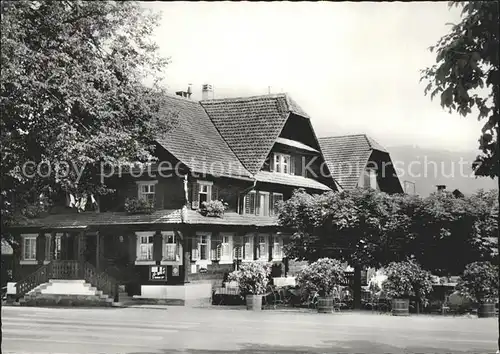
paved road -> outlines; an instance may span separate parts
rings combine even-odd
[[[31,354],[53,353],[78,354],[106,353],[143,354],[188,353],[206,354],[281,353],[403,354],[494,353],[498,332],[497,319],[481,319],[421,316],[408,318],[355,313],[325,315],[321,314],[274,311],[255,312],[240,310],[214,309],[193,309],[178,307],[155,309],[137,308],[107,309],[3,307],[2,312],[2,353]]]

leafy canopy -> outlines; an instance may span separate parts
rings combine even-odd
[[[452,1],[449,6],[462,7],[462,17],[460,23],[452,25],[451,31],[440,39],[436,45],[429,49],[436,54],[436,64],[422,71],[422,80],[429,82],[424,92],[431,95],[431,99],[440,94],[441,106],[457,112],[465,117],[472,113],[474,108],[478,111],[478,120],[485,120],[479,141],[479,145],[482,155],[478,156],[473,166],[477,175],[495,177],[499,176],[499,168],[500,154],[498,144],[500,114],[499,110],[500,100],[500,92],[499,51],[500,45],[499,30],[500,26],[498,1],[472,1],[462,2]]]
[[[145,11],[137,2],[123,1],[22,1],[2,1],[1,6],[1,83],[0,90],[2,158],[1,203],[3,225],[14,218],[25,205],[39,203],[41,193],[50,198],[65,192],[72,193],[78,199],[84,195],[108,193],[109,189],[99,179],[99,167],[102,162],[114,165],[152,160],[154,148],[152,144],[154,133],[169,128],[174,115],[163,112],[161,99],[162,91],[158,83],[168,60],[159,56],[157,46],[150,37],[158,22],[159,17]],[[22,167],[28,162],[34,162],[25,172]],[[40,166],[41,177],[32,166]],[[147,81],[154,83],[148,86],[143,83]]]
[[[489,262],[474,262],[468,265],[467,265],[457,284],[457,288],[461,294],[475,302],[484,302],[495,301],[498,296],[499,281],[498,276],[498,267],[493,265]]]

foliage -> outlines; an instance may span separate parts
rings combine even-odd
[[[400,260],[408,242],[408,229],[410,216],[400,211],[410,203],[406,201],[415,197],[410,196],[398,195],[393,196],[370,189],[357,189],[352,191],[330,192],[320,195],[310,196],[302,190],[295,191],[291,199],[285,202],[279,216],[280,224],[297,230],[284,250],[288,257],[312,261],[324,257],[341,259],[351,264],[360,264],[378,267],[392,260]]]
[[[499,270],[498,267],[493,265],[489,262],[475,262],[467,265],[461,277],[458,282],[457,287],[461,295],[475,302],[481,303],[497,301],[499,284],[498,274]]]
[[[224,212],[227,208],[228,206],[229,205],[222,200],[210,200],[212,201],[204,202],[202,203],[202,207],[200,210],[200,214],[201,212],[204,216],[215,217],[219,217],[223,216]]]
[[[268,285],[271,268],[270,264],[258,262],[249,262],[240,264],[239,269],[234,271],[229,274],[228,281],[234,281],[238,283],[241,295],[245,296],[248,295],[261,295],[265,294]]]
[[[405,262],[394,262],[388,265],[385,269],[387,279],[382,284],[382,288],[389,298],[415,298],[425,305],[427,304],[429,295],[432,291],[432,275],[428,272],[424,270],[416,263],[412,261]]]
[[[2,1],[0,106],[2,110],[0,125],[2,148],[1,200],[2,228],[13,222],[24,207],[36,202],[41,192],[50,197],[71,193],[78,200],[84,195],[105,194],[111,190],[100,180],[100,164],[105,163],[115,166],[154,160],[152,138],[171,126],[175,113],[163,109],[162,90],[157,84],[167,61],[158,55],[157,45],[151,41],[151,35],[158,23],[158,16],[146,12],[137,2],[121,1],[22,1]],[[25,172],[22,167],[29,162],[33,162]],[[144,81],[154,82],[146,87]]]
[[[308,293],[318,292],[319,296],[331,296],[336,285],[340,285],[344,279],[344,271],[345,267],[340,261],[328,258],[322,258],[304,268],[297,276],[297,284]]]
[[[495,236],[498,232],[498,224],[495,216],[498,211],[498,203],[494,191],[487,192],[479,191],[471,196],[456,199],[450,192],[438,193],[425,198],[407,195],[391,195],[367,189],[360,189],[352,191],[332,192],[321,195],[310,195],[302,191],[295,192],[292,197],[284,203],[279,216],[280,224],[296,230],[289,243],[284,247],[288,258],[312,261],[324,257],[340,259],[352,265],[359,264],[378,268],[392,262],[415,260],[425,268],[439,274],[459,274],[467,264],[475,260],[488,260],[492,258]]]
[[[460,274],[468,263],[475,261],[492,259],[492,251],[495,245],[495,239],[498,232],[498,225],[496,215],[498,211],[498,202],[495,191],[485,192],[481,190],[474,194],[461,198],[456,198],[449,192],[436,193],[426,198],[422,198],[415,208],[413,213],[411,229],[414,236],[411,242],[411,257],[425,268],[438,275],[453,275]]]
[[[499,168],[500,154],[498,146],[500,113],[499,108],[500,103],[498,82],[500,82],[499,61],[500,36],[499,5],[497,1],[470,1],[464,2],[452,1],[449,6],[457,6],[462,8],[461,21],[457,24],[453,24],[450,32],[441,38],[435,46],[429,49],[436,52],[436,65],[422,71],[422,80],[429,82],[424,94],[431,93],[431,99],[440,93],[441,105],[464,116],[471,114],[473,109],[478,109],[478,120],[486,120],[479,141],[479,147],[483,154],[479,156],[473,166],[477,175],[495,177],[499,177]]]
[[[133,198],[127,198],[124,204],[124,208],[127,213],[134,214],[148,214],[153,212],[155,208],[153,204],[148,201],[143,199]]]

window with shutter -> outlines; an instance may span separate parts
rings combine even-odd
[[[192,241],[192,246],[191,257],[193,261],[199,260],[200,259],[199,242],[200,237],[198,236],[196,236]]]
[[[180,261],[180,255],[178,251],[178,241],[174,233],[175,232],[169,232],[165,233],[161,233],[163,234],[163,255],[162,260],[167,261]]]
[[[256,215],[265,216],[269,216],[269,192],[258,192],[257,195],[257,204]]]
[[[198,207],[199,207],[203,206],[203,202],[208,202],[212,200],[213,194],[212,190],[213,188],[213,182],[209,181],[197,181],[198,186],[197,189],[197,193]]]
[[[200,238],[198,246],[199,252],[199,260],[208,260],[209,256],[209,236],[207,235],[201,235]]]
[[[157,182],[159,181],[137,181],[138,193],[138,199],[146,201],[153,205],[155,204],[156,186]]]
[[[281,173],[290,174],[291,166],[291,159],[290,155],[276,153],[274,154],[273,155],[273,168],[274,172]]]

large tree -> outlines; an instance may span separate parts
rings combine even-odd
[[[151,160],[154,149],[152,143],[155,132],[169,127],[173,114],[166,114],[162,107],[162,90],[158,84],[168,60],[158,55],[158,48],[151,37],[160,17],[144,10],[138,2],[120,1],[21,1],[1,1],[1,72],[0,105],[2,115],[0,123],[2,151],[1,196],[2,228],[17,217],[31,205],[48,204],[53,196],[69,193],[78,200],[108,192],[107,186],[100,181],[99,172],[101,163],[117,165]]]
[[[422,71],[422,80],[429,82],[424,93],[430,93],[432,98],[439,94],[442,107],[455,111],[465,117],[473,113],[473,108],[477,113],[477,118],[485,122],[480,135],[479,146],[482,153],[473,166],[477,175],[483,176],[498,177],[500,156],[499,146],[500,98],[500,84],[499,50],[500,45],[499,30],[499,1],[472,1],[462,2],[452,1],[449,5],[463,8],[461,20],[458,24],[452,24],[451,32],[442,37],[430,50],[436,53],[436,64]]]

